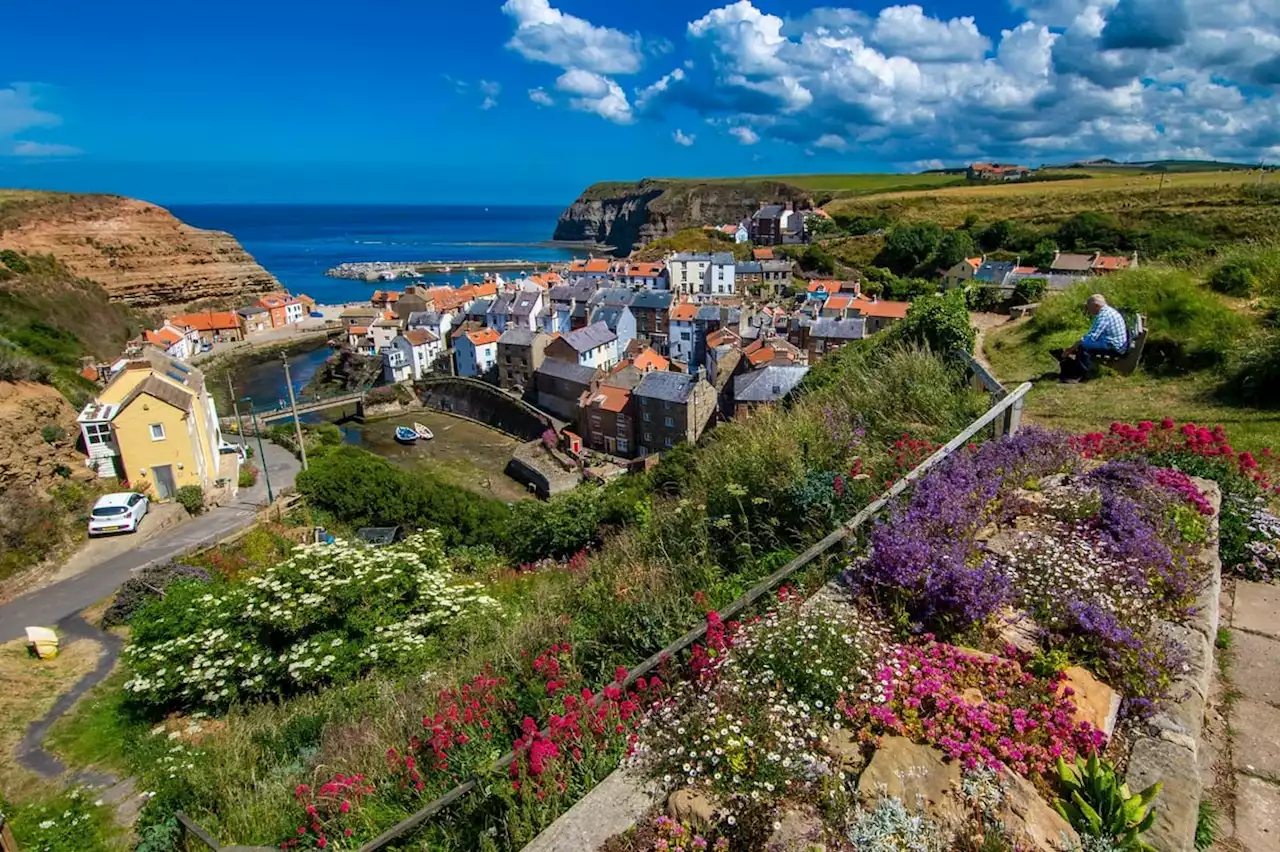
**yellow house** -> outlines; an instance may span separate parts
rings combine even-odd
[[[192,484],[210,490],[219,476],[221,433],[214,402],[206,390],[202,372],[150,348],[135,358],[119,362],[113,376],[96,401],[87,405],[78,418],[91,466],[103,477],[118,477],[137,487],[148,486],[155,499],[171,499],[179,488]]]
[[[985,257],[965,258],[944,273],[944,289],[949,290],[962,285],[973,279],[977,271],[984,261]]]

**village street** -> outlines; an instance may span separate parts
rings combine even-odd
[[[63,619],[111,595],[129,576],[132,571],[147,564],[173,558],[202,544],[214,542],[252,523],[260,509],[268,503],[265,477],[259,476],[256,485],[241,490],[232,505],[219,507],[169,530],[80,574],[22,596],[0,607],[0,643],[24,636],[26,626],[52,626]],[[277,495],[284,489],[292,486],[300,464],[290,452],[268,442],[265,446],[266,464],[273,492]]]

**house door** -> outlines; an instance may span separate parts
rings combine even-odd
[[[153,477],[158,499],[162,500],[171,499],[177,490],[171,464],[152,467]]]

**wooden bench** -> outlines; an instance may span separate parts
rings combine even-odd
[[[1095,363],[1106,365],[1121,375],[1128,376],[1135,371],[1140,361],[1145,344],[1147,333],[1144,315],[1138,313],[1134,328],[1129,330],[1129,344],[1124,355],[1094,354]]]

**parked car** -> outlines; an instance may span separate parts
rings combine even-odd
[[[147,513],[149,506],[148,497],[128,491],[105,495],[97,500],[92,508],[88,528],[89,536],[118,532],[135,532],[141,520]]]

